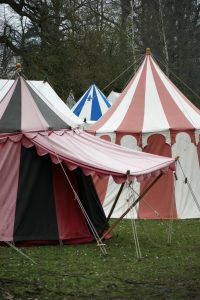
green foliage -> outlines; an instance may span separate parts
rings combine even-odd
[[[171,221],[147,220],[137,220],[136,225],[143,259],[137,260],[131,224],[131,220],[124,220],[114,231],[112,239],[105,241],[107,252],[106,256],[102,255],[99,248],[95,243],[84,245],[47,246],[39,247],[22,248],[21,250],[37,262],[36,266],[9,247],[0,247],[0,291],[1,299],[182,299],[199,299],[200,295],[199,286],[200,271],[199,267],[200,259],[199,255],[200,239],[200,220],[180,220],[172,221],[172,244],[167,244],[168,229]]]
[[[115,79],[129,66],[145,53],[145,48],[150,47],[154,56],[167,65],[164,69],[178,86],[195,104],[200,106],[198,98],[178,80],[173,76],[173,72],[193,90],[200,95],[199,75],[200,61],[199,51],[200,45],[200,6],[199,1],[193,0],[178,1],[174,0],[133,0],[129,1],[125,0],[106,0],[90,1],[70,0],[28,1],[2,0],[0,4],[7,3],[16,13],[20,19],[20,25],[7,19],[0,18],[2,28],[0,38],[2,45],[2,60],[1,64],[3,68],[2,75],[5,77],[9,63],[8,57],[11,53],[19,58],[23,64],[24,73],[28,79],[42,79],[46,76],[61,98],[65,99],[72,88],[77,100],[94,80],[101,90],[107,87],[103,92],[108,95],[111,90],[121,91],[134,72],[134,68],[110,84]]]

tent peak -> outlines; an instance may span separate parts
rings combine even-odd
[[[16,73],[20,74],[22,70],[22,66],[21,63],[16,63]]]
[[[151,48],[146,48],[146,55],[151,55]]]

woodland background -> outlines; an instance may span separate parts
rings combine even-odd
[[[93,81],[107,96],[111,90],[120,92],[131,78],[145,53],[145,49],[149,47],[162,68],[179,88],[200,108],[200,91],[200,0],[194,0],[53,0],[10,0],[4,1],[0,0],[0,78],[10,78],[14,71],[16,62],[21,62],[23,66],[23,72],[28,79],[37,80],[47,79],[62,99],[66,100],[70,90],[72,89],[77,100]]]

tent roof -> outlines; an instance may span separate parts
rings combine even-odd
[[[38,155],[44,155],[49,154],[53,162],[57,164],[63,161],[71,171],[80,166],[86,176],[95,173],[102,177],[112,175],[115,181],[119,183],[127,179],[127,170],[130,170],[130,176],[133,178],[137,178],[138,181],[144,180],[158,175],[162,172],[167,172],[169,168],[174,170],[174,159],[150,154],[132,150],[126,148],[103,140],[89,134],[79,129],[71,130],[66,130],[42,132],[31,132],[7,134],[9,133],[0,134],[0,144],[8,141],[17,142],[21,142],[23,146],[28,147],[35,146],[37,150]]]
[[[89,132],[104,133],[115,132],[128,134],[141,133],[162,132],[171,130],[179,132],[189,130],[200,129],[200,112],[178,89],[163,72],[159,67],[151,55],[146,55],[146,56],[138,71],[121,94],[117,100],[101,119],[88,129]]]
[[[60,115],[62,115],[63,119],[73,127],[83,124],[83,121],[74,114],[71,111],[68,107],[61,99],[54,90],[49,84],[48,82],[40,81],[27,80],[28,85],[35,91],[44,102],[47,102],[49,106],[54,108],[53,109]],[[15,80],[0,79],[0,102],[7,93],[13,84]]]
[[[96,121],[110,108],[111,104],[104,94],[103,94],[95,84],[92,84],[89,88],[74,106],[72,107],[72,111],[83,120],[85,119],[88,121]]]

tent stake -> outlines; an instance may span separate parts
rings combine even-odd
[[[103,240],[105,236],[113,230],[121,221],[128,212],[140,201],[152,186],[161,178],[164,173],[162,173],[158,175],[154,180],[144,191],[136,200],[121,216],[119,219],[118,218],[114,224],[113,222],[113,225],[102,235],[101,240]]]

